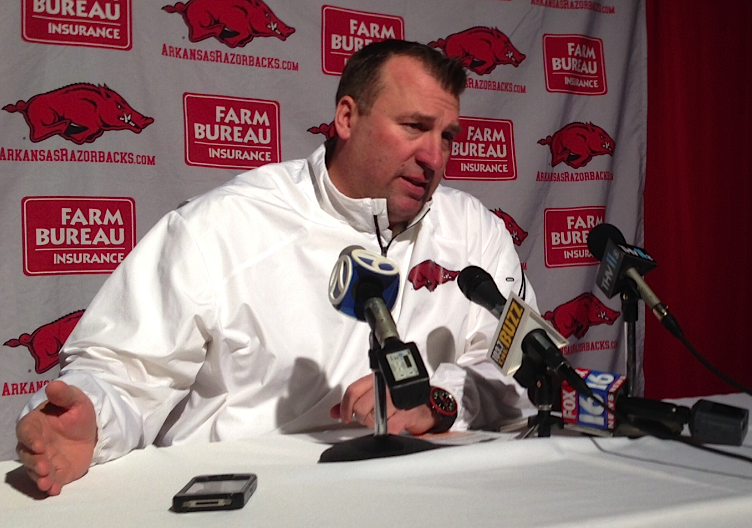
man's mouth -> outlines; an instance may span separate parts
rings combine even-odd
[[[408,192],[413,198],[419,199],[423,197],[428,186],[429,182],[423,179],[413,178],[406,176],[402,176],[402,179],[408,183]]]

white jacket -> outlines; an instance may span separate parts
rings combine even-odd
[[[453,278],[442,283],[435,270],[459,271],[471,263],[491,272],[505,297],[513,289],[535,307],[534,291],[525,283],[513,243],[502,221],[469,194],[440,186],[415,223],[392,240],[384,199],[350,199],[339,193],[328,178],[322,146],[307,159],[269,165],[247,172],[164,216],[108,279],[63,347],[61,379],[83,389],[97,409],[99,434],[94,463],[101,463],[153,442],[164,445],[228,440],[270,433],[295,433],[334,426],[329,411],[352,381],[370,373],[368,360],[369,326],[334,309],[328,298],[328,279],[342,249],[354,244],[379,253],[376,222],[389,258],[401,268],[401,291],[392,313],[402,340],[416,342],[434,384],[453,392],[461,407],[454,429],[502,423],[533,411],[525,393],[511,378],[503,379],[485,355],[497,322],[493,316],[464,297]],[[411,270],[428,269],[427,260],[439,265],[426,277],[408,281]],[[43,392],[31,399],[25,412],[42,402]]]

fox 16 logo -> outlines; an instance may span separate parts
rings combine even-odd
[[[578,394],[565,380],[561,385],[562,407],[562,416],[564,423],[589,428],[593,428],[605,430],[613,430],[616,426],[616,420],[613,414],[605,409],[592,398]],[[626,379],[623,375],[578,368],[576,372],[583,378],[596,397],[607,405],[609,409],[615,409],[616,403],[619,393],[625,385]]]

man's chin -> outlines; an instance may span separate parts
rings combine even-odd
[[[405,223],[409,224],[420,212],[423,208],[425,202],[422,200],[404,199],[396,204],[387,203],[388,209],[390,224]]]

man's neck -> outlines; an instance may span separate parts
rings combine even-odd
[[[392,232],[392,236],[395,237],[402,233],[406,229],[407,225],[407,222],[401,222],[394,224],[390,223],[390,229]]]
[[[325,143],[326,150],[325,161],[331,182],[339,191],[348,196],[348,193],[343,191],[341,183],[337,184],[343,176],[341,173],[342,169],[342,163],[335,159],[337,153],[338,139],[332,138]],[[395,237],[407,229],[409,222],[405,221],[399,222],[392,222],[391,219],[389,227],[392,232],[392,236]]]

